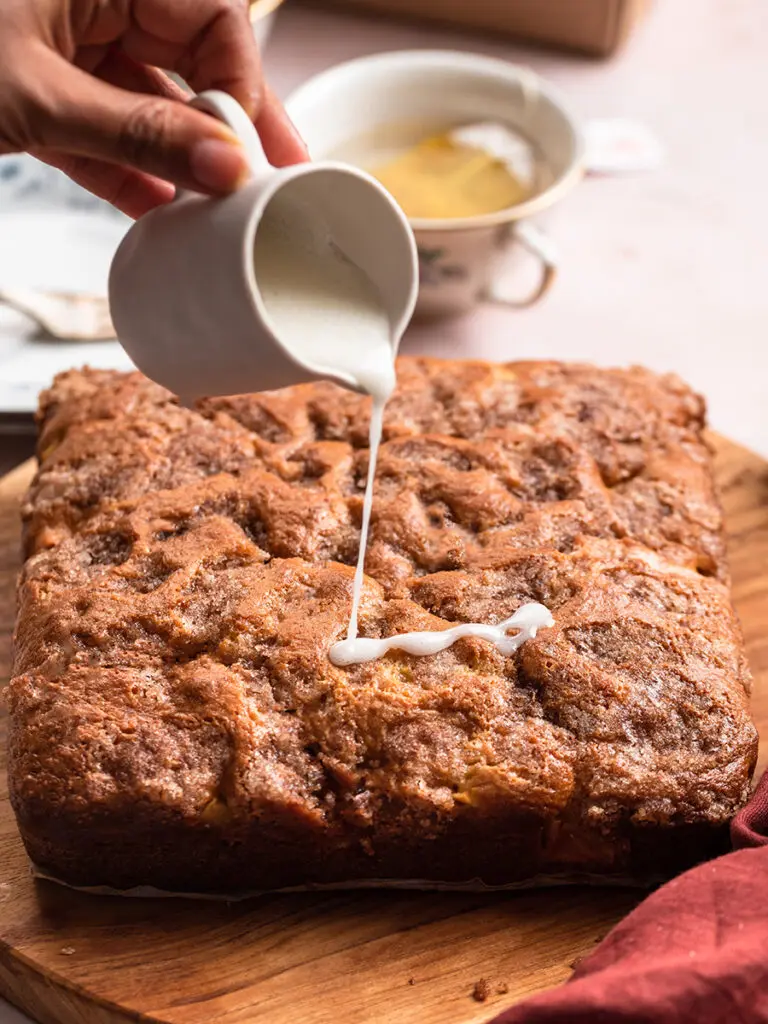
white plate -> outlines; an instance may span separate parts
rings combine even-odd
[[[97,208],[71,209],[71,202],[46,206],[44,194],[32,206],[14,197],[12,203],[2,202],[0,216],[0,285],[106,294],[108,272],[111,259],[130,222]],[[48,386],[55,374],[63,370],[87,364],[97,368],[130,369],[132,364],[118,342],[68,343],[39,340],[35,326],[26,317],[0,306],[0,415],[31,413],[36,408],[38,392]],[[0,201],[9,193],[0,188]]]

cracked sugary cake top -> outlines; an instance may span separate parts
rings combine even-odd
[[[400,359],[397,392],[387,407],[361,609],[361,635],[377,636],[468,621],[501,621],[527,600],[550,607],[557,623],[507,659],[482,640],[466,639],[436,656],[418,659],[399,652],[349,670],[332,667],[326,652],[347,626],[367,458],[369,400],[330,385],[312,384],[273,393],[203,402],[192,412],[143,377],[85,370],[62,375],[41,402],[40,469],[25,506],[26,565],[21,583],[13,699],[12,789],[20,816],[108,814],[139,803],[171,818],[227,829],[253,818],[286,820],[342,843],[375,845],[383,835],[436,835],[459,815],[500,815],[521,808],[557,830],[615,841],[616,824],[724,823],[747,795],[756,740],[748,713],[748,673],[728,592],[720,514],[703,437],[703,402],[675,377],[552,363],[493,364]]]

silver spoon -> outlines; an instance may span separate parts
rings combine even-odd
[[[108,301],[105,297],[81,293],[45,292],[19,288],[0,288],[0,302],[31,318],[49,338],[58,340],[81,341],[96,341],[116,338],[115,331],[110,318]]]

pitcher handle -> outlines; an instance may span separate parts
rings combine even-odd
[[[237,137],[243,148],[253,176],[273,170],[264,152],[259,136],[253,123],[239,102],[226,93],[218,90],[209,90],[194,96],[190,101],[190,106],[218,119],[229,127]],[[177,190],[177,198],[184,194],[184,190]]]

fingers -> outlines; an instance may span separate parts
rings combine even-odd
[[[136,219],[158,206],[168,202],[174,197],[175,189],[170,183],[128,168],[123,168],[94,159],[44,151],[36,151],[32,154],[44,162],[63,171],[71,179],[96,196],[106,201],[131,218]]]
[[[256,114],[262,97],[262,76],[258,50],[248,16],[248,6],[245,0],[185,0],[181,4],[176,0],[134,0],[132,24],[122,37],[121,44],[124,51],[140,63],[161,67],[178,72],[196,92],[218,88],[235,97],[252,117]]]
[[[44,51],[35,64],[34,95],[26,100],[25,149],[54,150],[107,163],[122,165],[181,187],[214,194],[224,194],[236,188],[248,178],[250,173],[245,155],[234,134],[222,123],[180,102],[160,96],[131,93],[93,77],[49,51]]]
[[[113,46],[106,50],[99,61],[87,70],[102,80],[125,90],[148,95],[155,95],[181,102],[188,102],[189,94],[167,75],[156,67],[140,64],[119,49]]]
[[[168,202],[174,197],[175,189],[170,183],[135,170],[110,164],[97,159],[54,152],[40,151],[33,154],[39,159],[61,170],[79,185],[114,206],[129,217],[136,219],[157,206]],[[117,49],[101,47],[92,55],[82,52],[77,64],[106,82],[137,93],[160,96],[182,102],[187,100],[185,91],[158,69],[141,65]]]
[[[268,159],[275,166],[281,167],[309,160],[305,144],[280,102],[270,88],[265,84],[263,96],[255,123]],[[157,68],[140,64],[114,47],[104,55],[100,63],[93,68],[93,73],[105,81],[129,90],[186,101],[188,97],[184,90]]]
[[[266,156],[273,166],[282,167],[310,160],[309,155],[303,140],[281,104],[269,87],[265,87],[261,108],[255,120],[255,124],[263,145]]]
[[[269,160],[276,166],[283,166],[308,160],[308,155],[304,143],[276,97],[263,82],[258,50],[248,16],[248,4],[243,0],[189,0],[181,7],[176,0],[136,0],[134,23],[121,40],[122,49],[138,62],[177,71],[196,92],[218,88],[236,98],[254,120]]]

